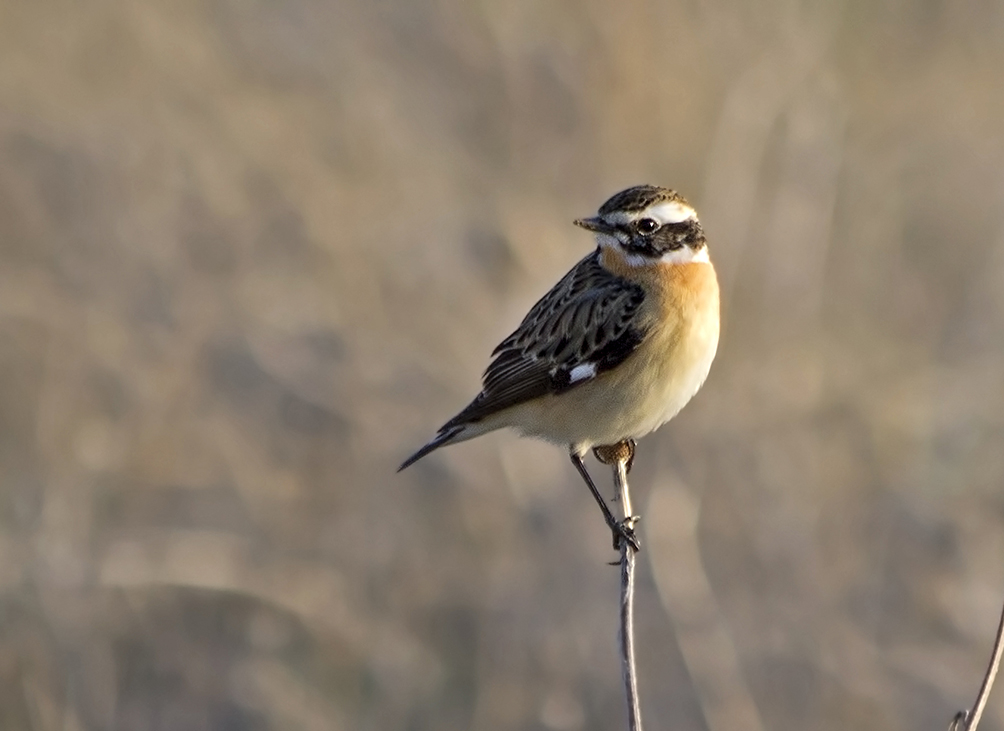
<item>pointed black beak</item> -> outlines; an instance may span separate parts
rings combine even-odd
[[[591,218],[578,219],[574,221],[574,224],[590,231],[613,235],[615,228],[606,223],[602,218],[596,217],[589,217]]]

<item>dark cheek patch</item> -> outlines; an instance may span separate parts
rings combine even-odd
[[[654,245],[657,254],[679,249],[685,246],[695,247],[704,238],[702,229],[697,219],[689,219],[683,222],[666,224],[656,233]]]

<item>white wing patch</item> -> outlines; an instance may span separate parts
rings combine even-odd
[[[597,368],[595,363],[587,362],[574,367],[569,373],[570,384],[573,384],[596,377]]]

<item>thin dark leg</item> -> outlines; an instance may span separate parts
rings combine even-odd
[[[631,526],[616,519],[607,505],[605,500],[597,488],[588,472],[580,455],[571,451],[570,456],[572,462],[585,482],[602,512],[606,523],[613,533],[613,544],[615,550],[620,550],[620,540],[626,540],[636,551],[640,549],[640,545]]]

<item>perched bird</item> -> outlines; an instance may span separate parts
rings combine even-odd
[[[572,462],[589,487],[614,535],[616,547],[623,538],[638,547],[629,521],[617,522],[591,479],[582,459],[590,448],[634,440],[648,434],[675,416],[703,385],[715,355],[719,337],[719,288],[702,227],[693,208],[676,191],[644,184],[617,193],[601,206],[597,215],[573,223],[595,233],[597,248],[573,267],[528,313],[519,327],[494,350],[479,393],[472,402],[440,428],[435,438],[402,463],[399,472],[439,447],[464,441],[507,426],[525,435],[568,446]]]

